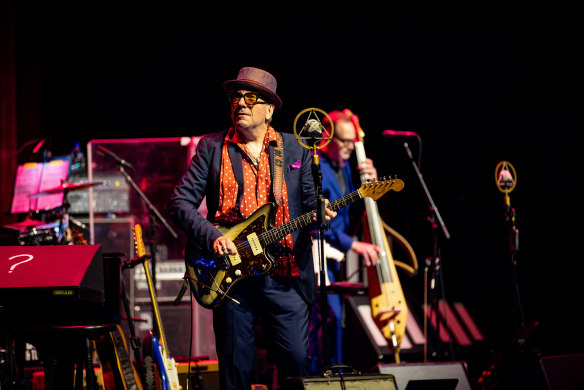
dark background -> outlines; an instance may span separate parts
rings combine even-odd
[[[502,194],[495,185],[495,165],[504,159],[514,164],[519,181],[511,196],[519,230],[518,278],[526,323],[539,325],[532,335],[533,348],[545,355],[584,352],[581,330],[582,213],[579,179],[582,100],[581,24],[574,9],[512,6],[434,6],[418,7],[353,5],[324,7],[263,3],[239,3],[232,5],[134,5],[91,6],[75,4],[34,6],[25,2],[14,2],[18,104],[19,145],[35,138],[50,137],[53,154],[69,153],[75,141],[85,145],[90,139],[192,136],[225,129],[229,125],[228,106],[221,86],[224,80],[235,78],[241,66],[260,67],[274,73],[284,106],[272,122],[276,129],[291,132],[295,115],[308,106],[328,110],[349,108],[361,118],[367,155],[373,159],[380,175],[396,175],[407,183],[403,192],[387,195],[379,203],[383,218],[411,242],[422,265],[416,278],[402,277],[405,292],[422,298],[424,258],[432,255],[432,236],[425,199],[400,138],[383,139],[383,129],[417,131],[423,142],[420,167],[428,189],[451,236],[450,241],[438,230],[442,269],[447,300],[464,302],[486,337],[491,355],[512,350],[512,271]],[[421,151],[415,137],[408,140],[417,159]]]

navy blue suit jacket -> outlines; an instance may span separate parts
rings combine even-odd
[[[168,209],[172,219],[186,234],[188,239],[196,242],[205,250],[212,254],[212,243],[222,235],[213,224],[218,205],[220,181],[220,172],[223,142],[227,132],[204,135],[198,143],[196,153],[180,182],[175,188],[170,200]],[[310,151],[299,144],[293,134],[281,133],[283,137],[284,161],[284,178],[287,189],[290,219],[293,219],[316,208],[316,197],[311,169],[312,159]],[[315,299],[315,289],[314,270],[311,247],[310,226],[293,233],[295,256],[299,269],[300,276],[298,281],[300,290],[309,303]],[[238,187],[237,205],[240,206],[244,188],[242,158],[242,152],[236,144],[228,142],[228,149]],[[207,219],[199,213],[198,208],[206,195]],[[271,172],[274,173],[274,151],[276,143],[269,147]]]

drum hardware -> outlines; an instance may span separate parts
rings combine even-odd
[[[76,231],[72,231],[70,227],[71,224],[75,225],[85,230],[86,230],[86,226],[69,215],[69,211],[70,205],[68,201],[68,192],[78,190],[104,184],[100,182],[88,182],[70,183],[67,181],[62,181],[61,185],[53,188],[29,195],[30,198],[64,192],[60,228],[61,235],[59,238],[59,244],[72,245],[76,243],[76,241],[81,241],[81,243],[86,243],[84,239],[82,239],[82,234]]]
[[[48,224],[38,225],[20,232],[18,236],[18,244],[23,246],[58,245],[62,237],[61,234],[60,223],[58,222]]]
[[[88,182],[70,183],[67,181],[63,181],[61,185],[53,188],[29,195],[29,198],[33,198],[35,197],[63,192],[64,192],[66,196],[69,191],[79,190],[103,184],[102,182]]]
[[[23,220],[23,221],[10,224],[3,225],[4,228],[21,231],[25,231],[32,228],[37,227],[38,227],[45,224],[46,222],[41,221],[27,218],[28,219]]]

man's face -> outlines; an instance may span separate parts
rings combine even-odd
[[[341,165],[343,165],[345,161],[349,159],[354,149],[354,141],[356,134],[355,127],[351,121],[342,120],[335,123],[333,138],[327,146],[326,153],[331,160],[335,161]]]
[[[265,126],[268,120],[272,117],[274,109],[274,105],[268,102],[259,94],[255,92],[247,90],[238,90],[228,94],[231,105],[231,115],[234,126],[241,130],[249,130],[263,126]]]

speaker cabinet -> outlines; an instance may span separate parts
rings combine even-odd
[[[584,366],[584,354],[576,354],[572,355],[562,355],[542,357],[539,361],[544,372],[545,377],[549,390],[584,389],[584,376],[582,373],[582,369]]]
[[[341,377],[318,377],[296,378],[289,378],[284,389],[285,390],[339,390],[343,389],[350,390],[397,390],[396,384],[392,375],[369,375],[357,376],[348,375]]]
[[[188,357],[190,352],[195,356],[202,356],[189,349],[189,343],[191,340],[191,312],[189,302],[184,302],[177,306],[159,302],[159,309],[161,320],[165,333],[166,341],[170,354],[176,358],[184,358]],[[142,341],[145,336],[149,334],[150,330],[155,329],[155,323],[152,306],[151,304],[135,305],[135,317],[138,321],[135,322],[135,326],[136,336]],[[128,326],[124,323],[124,329],[127,339],[130,335]]]
[[[216,390],[220,390],[220,382],[218,368],[218,362],[215,360],[204,360],[200,361],[191,361],[190,368],[190,380],[187,387],[189,368],[189,362],[182,362],[177,364],[177,370],[179,378],[179,383],[183,389],[193,389]]]
[[[379,373],[393,375],[398,389],[403,390],[472,390],[467,375],[467,370],[465,362],[441,362],[439,363],[416,363],[394,364],[381,364],[377,365]]]

